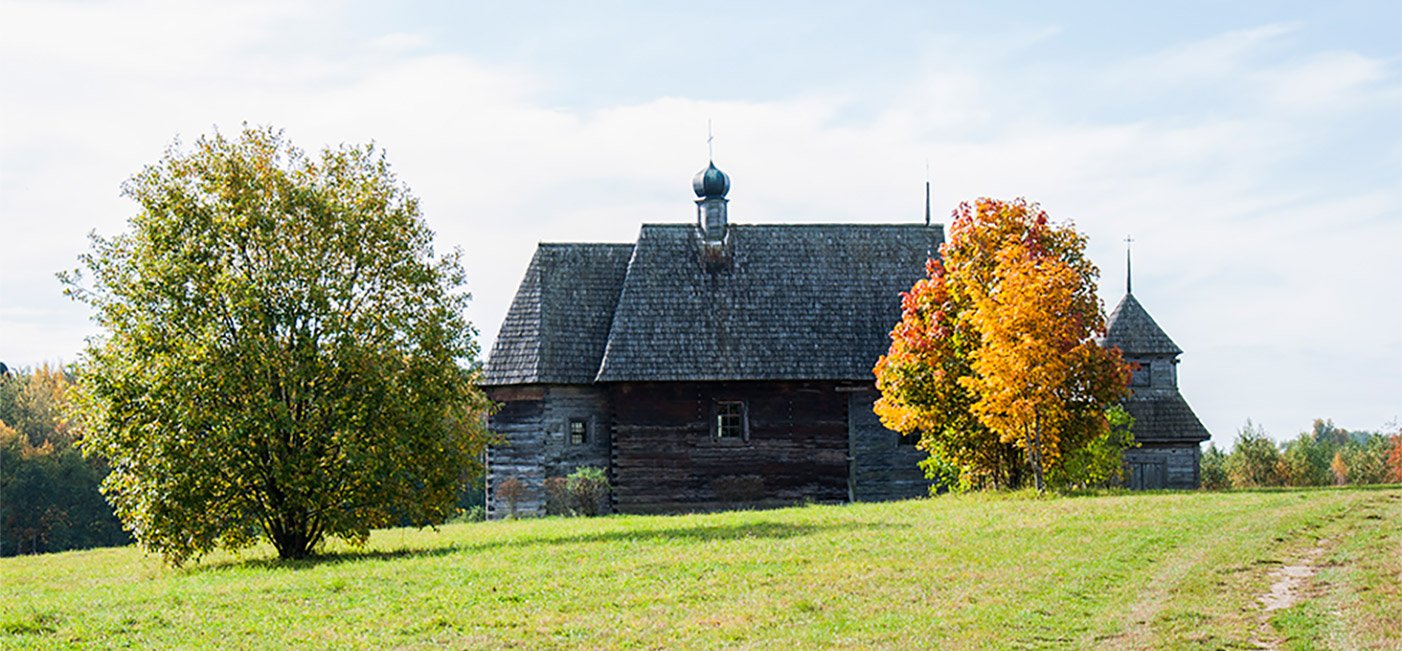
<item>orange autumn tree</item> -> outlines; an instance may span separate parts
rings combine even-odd
[[[1098,269],[1084,256],[1085,238],[1068,225],[1056,225],[1034,202],[982,199],[957,208],[939,261],[929,262],[929,274],[904,295],[902,321],[893,329],[891,350],[875,366],[880,397],[875,408],[887,428],[921,437],[920,446],[931,454],[925,468],[954,475],[962,487],[1019,487],[1029,474],[1040,491],[1045,487],[1045,472],[1060,468],[1061,461],[1110,433],[1105,410],[1125,395],[1129,371],[1117,351],[1099,348],[1093,338],[1104,333],[1104,312],[1094,290]]]
[[[1399,427],[1397,433],[1390,436],[1388,451],[1385,463],[1386,471],[1386,481],[1393,483],[1402,483],[1402,427]]]

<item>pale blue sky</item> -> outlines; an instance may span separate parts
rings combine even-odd
[[[928,158],[938,221],[961,199],[1025,195],[1089,234],[1108,311],[1123,295],[1123,237],[1135,236],[1136,295],[1185,351],[1180,368],[1182,391],[1219,443],[1227,443],[1248,417],[1285,439],[1325,416],[1350,429],[1378,429],[1402,414],[1402,4],[1395,2],[1065,3],[569,2],[545,3],[5,2],[0,14],[0,359],[15,366],[74,358],[91,329],[84,309],[61,297],[53,272],[74,266],[89,231],[121,231],[134,206],[118,197],[119,184],[172,142],[248,122],[281,126],[303,148],[375,139],[422,201],[441,245],[465,250],[474,300],[470,313],[488,347],[537,241],[631,241],[642,223],[692,220],[690,176],[705,164],[705,121],[715,122],[716,162],[734,177],[731,214],[739,222],[890,222],[920,220]]]

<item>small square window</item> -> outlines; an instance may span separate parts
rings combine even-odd
[[[1130,386],[1141,387],[1150,386],[1151,382],[1151,365],[1147,362],[1133,364]]]
[[[580,419],[571,419],[569,422],[569,440],[572,445],[582,445],[588,443],[588,430],[587,421]]]
[[[748,429],[746,407],[744,401],[718,401],[715,406],[714,434],[717,439],[747,439]]]

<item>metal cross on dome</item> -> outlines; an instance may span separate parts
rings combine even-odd
[[[708,161],[713,161],[713,144],[712,123],[710,119],[708,119],[708,135],[707,139],[708,151]]]
[[[1130,236],[1127,235],[1125,239],[1126,245],[1126,293],[1128,294],[1132,293],[1131,257],[1131,252],[1132,244],[1135,240]]]

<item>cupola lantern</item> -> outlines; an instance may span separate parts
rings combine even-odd
[[[727,223],[727,207],[728,201],[725,197],[730,188],[730,178],[711,162],[708,167],[697,174],[693,180],[693,188],[697,196],[697,227],[706,241],[717,242],[724,240]]]

